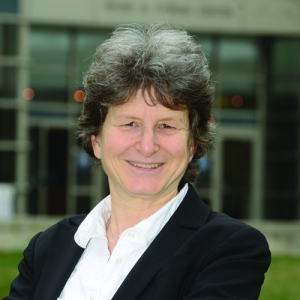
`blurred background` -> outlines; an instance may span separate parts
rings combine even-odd
[[[189,0],[134,0],[0,0],[0,250],[23,249],[33,235],[66,215],[86,213],[108,193],[107,180],[102,171],[91,168],[85,153],[74,135],[74,129],[82,104],[82,74],[87,68],[98,45],[110,36],[111,31],[116,25],[124,23],[151,23],[155,21],[166,21],[186,29],[202,47],[209,61],[213,79],[217,84],[213,115],[215,121],[218,125],[220,138],[207,156],[200,161],[202,172],[198,181],[194,184],[200,196],[215,210],[221,211],[235,218],[241,219],[259,229],[266,235],[273,253],[277,254],[300,255],[300,33],[300,0],[294,0]]]

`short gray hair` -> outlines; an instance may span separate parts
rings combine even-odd
[[[207,153],[213,140],[214,132],[214,126],[210,120],[213,101],[214,89],[209,70],[207,60],[201,48],[185,30],[177,29],[166,23],[155,23],[151,25],[132,24],[118,27],[113,32],[111,38],[103,42],[97,49],[92,62],[83,80],[85,94],[82,112],[78,120],[78,137],[82,139],[84,148],[94,164],[99,165],[100,161],[94,155],[91,140],[91,135],[98,135],[101,131],[109,107],[123,104],[130,100],[139,89],[148,93],[152,103],[147,103],[154,106],[157,102],[173,110],[188,110],[189,116],[190,139],[195,149],[194,157],[188,166],[179,186],[194,181],[200,172],[199,159]]]

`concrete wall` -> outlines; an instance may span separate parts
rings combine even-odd
[[[23,217],[6,220],[0,220],[0,251],[23,251],[26,247],[33,236],[39,232],[43,231],[52,225],[60,220],[60,218],[53,218],[40,216],[33,218]]]
[[[78,26],[96,26],[111,27],[117,24],[138,22],[136,23],[151,23],[155,21],[168,21],[183,27],[187,27],[189,31],[194,30],[200,32],[216,33],[259,34],[300,35],[300,24],[299,20],[300,12],[300,0],[253,0],[249,1],[241,0],[129,0],[54,0],[50,1],[46,0],[22,0],[23,8],[23,14],[28,21],[32,23],[71,24]]]
[[[37,233],[46,229],[53,224],[57,222],[60,218],[38,217],[36,218],[17,218],[10,220],[0,221],[0,251],[23,251],[28,244],[31,238]],[[288,222],[256,221],[246,222],[261,231],[266,237],[269,243],[272,255],[300,255],[300,222]]]
[[[265,236],[269,244],[272,255],[300,255],[300,222],[298,221],[293,222],[275,221],[247,221],[248,224],[256,228],[262,232]]]

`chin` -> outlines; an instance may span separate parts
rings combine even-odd
[[[128,185],[128,191],[133,194],[135,195],[148,196],[153,196],[159,194],[163,189],[163,187],[159,182],[155,181],[156,182],[150,181],[142,181],[136,180]]]

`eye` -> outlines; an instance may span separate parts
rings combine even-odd
[[[136,126],[136,123],[135,122],[131,122],[124,125],[125,126],[131,127]]]
[[[161,128],[166,129],[175,129],[175,128],[167,124],[163,124],[162,123]]]
[[[159,132],[164,135],[171,135],[176,133],[177,132],[177,128],[165,123],[163,123],[158,126],[158,132]]]

